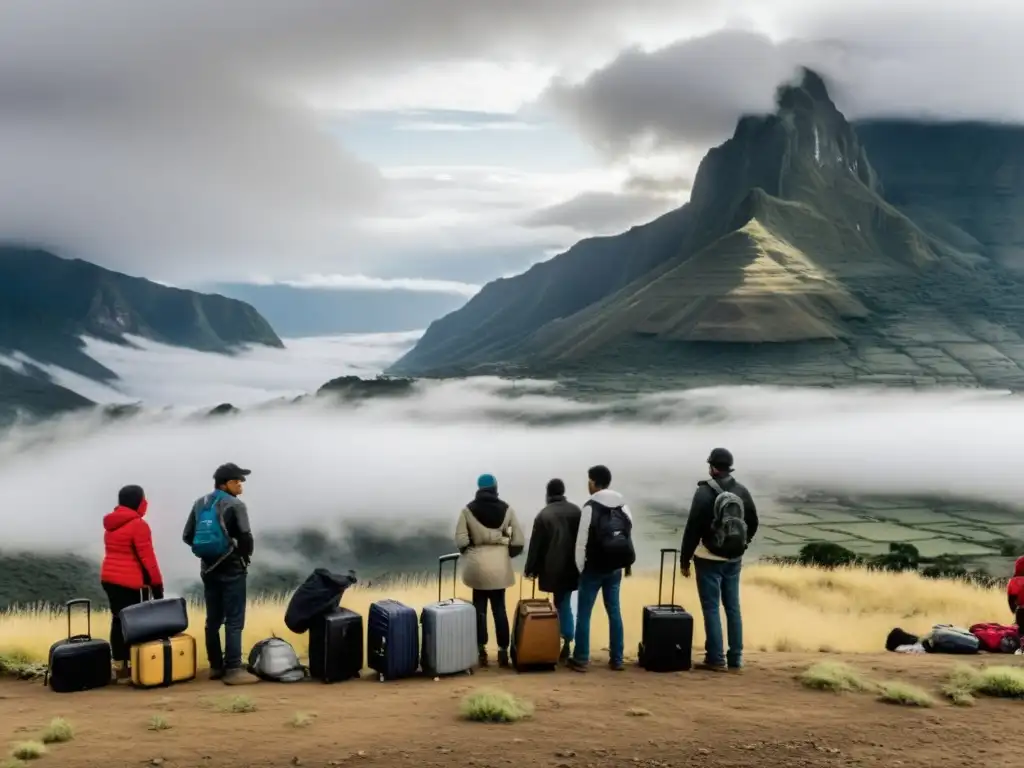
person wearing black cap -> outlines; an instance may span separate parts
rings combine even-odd
[[[242,634],[245,622],[247,568],[255,547],[246,506],[239,498],[243,491],[243,484],[251,472],[233,463],[227,463],[217,468],[214,474],[214,491],[196,500],[183,531],[183,540],[200,559],[206,609],[205,639],[212,680],[222,679],[228,686],[256,683],[260,679],[246,671],[242,664]],[[224,646],[221,645],[220,630],[222,624],[225,628]]]
[[[733,456],[726,448],[714,448],[708,458],[710,479],[699,481],[693,498],[681,545],[680,567],[683,575],[689,579],[692,560],[696,569],[697,587],[702,609],[706,637],[704,661],[696,668],[712,671],[739,671],[742,666],[742,622],[739,591],[742,557],[758,528],[758,517],[755,503],[748,490],[733,477]],[[729,647],[728,654],[723,653],[723,637],[720,609],[725,608]]]

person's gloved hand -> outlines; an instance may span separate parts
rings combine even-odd
[[[688,561],[680,564],[680,569],[683,576],[688,579],[691,575],[691,565]]]
[[[631,566],[627,566],[624,570],[624,573],[625,577],[631,577],[632,575],[632,571]]]
[[[152,597],[154,600],[163,599],[164,597],[164,589],[163,585],[154,585],[151,587]]]

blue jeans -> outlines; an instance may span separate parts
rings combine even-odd
[[[696,583],[703,614],[706,639],[705,648],[705,663],[720,666],[727,663],[729,667],[738,668],[742,665],[743,642],[742,637],[742,622],[740,602],[740,583],[741,561],[718,561],[695,558]],[[728,655],[723,654],[723,632],[719,608],[724,605],[725,609],[729,644]]]
[[[246,600],[246,574],[242,572],[228,572],[220,575],[215,571],[203,577],[206,612],[205,635],[207,654],[210,666],[214,669],[234,669],[242,666],[242,634],[245,622]],[[225,625],[225,640],[223,653],[220,636],[220,627]]]
[[[622,663],[624,653],[624,631],[620,605],[620,589],[623,571],[617,570],[610,573],[603,574],[584,572],[580,577],[578,591],[578,608],[573,655],[574,660],[582,664],[589,662],[590,652],[590,624],[591,616],[599,591],[602,596],[609,623],[611,662]]]
[[[573,591],[568,591],[564,592],[557,592],[553,594],[555,607],[559,618],[560,634],[564,641],[568,642],[574,640],[574,622],[571,603]]]

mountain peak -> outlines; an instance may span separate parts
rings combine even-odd
[[[798,75],[793,81],[779,85],[776,91],[776,105],[779,112],[803,108],[824,107],[831,110],[837,110],[830,96],[825,82],[821,75],[808,67],[800,67]]]

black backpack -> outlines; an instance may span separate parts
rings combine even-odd
[[[591,500],[587,505],[592,507],[595,513],[594,528],[591,533],[592,541],[588,558],[599,571],[611,571],[630,567],[635,563],[636,555],[631,536],[632,522],[621,506],[615,507],[608,507]]]

